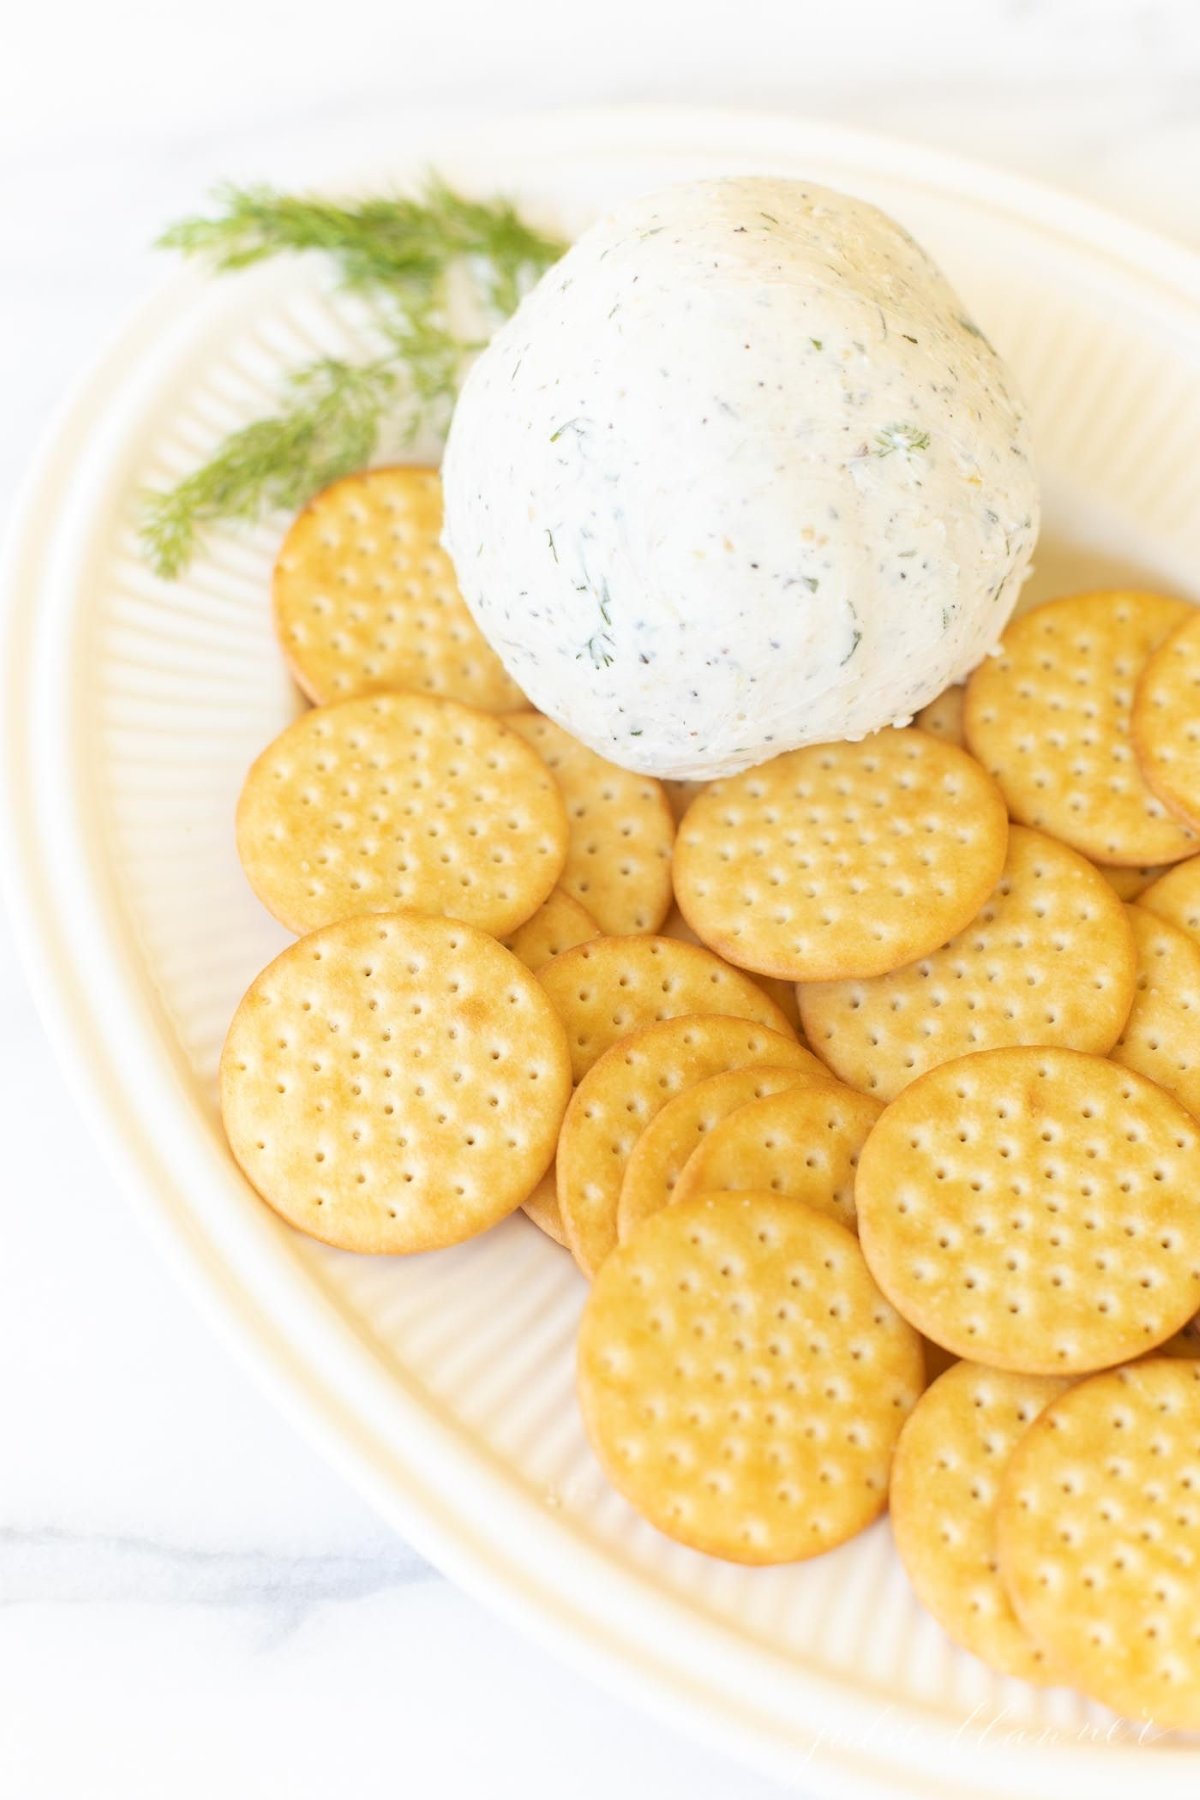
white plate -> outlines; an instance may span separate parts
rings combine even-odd
[[[159,584],[138,561],[133,527],[135,491],[191,465],[221,433],[264,409],[283,364],[358,339],[363,326],[317,266],[298,262],[215,283],[185,271],[173,278],[114,347],[63,418],[26,495],[6,567],[9,636],[4,670],[12,901],[41,1003],[81,1102],[121,1177],[188,1286],[293,1418],[379,1509],[445,1570],[618,1690],[805,1788],[831,1794],[1012,1795],[1196,1795],[1200,1750],[1176,1742],[1146,1744],[1073,1696],[1002,1681],[950,1646],[911,1598],[884,1525],[810,1566],[755,1572],[710,1561],[663,1541],[606,1487],[585,1445],[571,1392],[572,1338],[583,1289],[568,1260],[521,1218],[461,1250],[407,1261],[354,1260],[292,1235],[247,1189],[224,1149],[213,1095],[218,1042],[242,987],[283,940],[245,888],[232,843],[232,804],[247,762],[295,709],[267,619],[267,576],[279,525],[220,535],[183,584]],[[401,181],[430,164],[478,192],[508,191],[570,230],[619,194],[692,175],[771,170],[831,182],[880,201],[928,244],[1014,367],[1032,405],[1048,500],[1041,588],[1128,574],[1184,590],[1200,578],[1200,264],[1180,250],[1051,192],[919,150],[779,118],[645,111],[542,118],[427,143],[375,175]]]

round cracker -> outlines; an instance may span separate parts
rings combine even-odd
[[[1200,1564],[1200,1363],[1159,1357],[1099,1375],[1068,1390],[1050,1404],[1015,1447],[1002,1483],[997,1519],[997,1540],[1002,1574],[1021,1625],[1069,1680],[1119,1713],[1169,1729],[1200,1730],[1200,1616],[1197,1611],[1196,1572]]]
[[[670,1203],[685,1164],[707,1133],[733,1112],[748,1103],[812,1079],[799,1070],[751,1067],[716,1074],[676,1095],[658,1113],[638,1139],[626,1165],[618,1203],[617,1221],[619,1242],[626,1242],[642,1222]]]
[[[639,1138],[656,1114],[675,1096],[710,1076],[747,1066],[788,1068],[817,1079],[826,1073],[812,1053],[781,1033],[729,1016],[686,1015],[640,1030],[606,1051],[580,1081],[563,1122],[556,1163],[558,1196],[565,1230],[573,1253],[584,1274],[593,1275],[617,1243],[617,1210],[626,1164]]]
[[[709,1195],[665,1208],[607,1260],[585,1305],[579,1338],[578,1381],[584,1425],[611,1481],[639,1512],[670,1537],[710,1554],[750,1565],[789,1562],[819,1554],[863,1530],[883,1511],[894,1441],[923,1386],[920,1340],[879,1293],[852,1235],[835,1222],[770,1194]]]
[[[557,956],[581,943],[589,941],[601,935],[599,926],[583,906],[558,885],[534,914],[502,941],[533,972],[537,972]]]
[[[701,780],[677,778],[666,778],[663,783],[673,815],[677,822],[681,820],[692,802],[705,788],[708,784]]]
[[[785,1016],[790,1026],[798,1032],[800,1027],[800,1018],[796,987],[795,983],[761,975],[754,975],[755,982]],[[701,940],[684,918],[677,905],[673,906],[661,928],[661,934],[684,942],[699,944]]]
[[[924,1392],[902,1430],[893,1463],[889,1497],[891,1523],[897,1550],[918,1598],[951,1638],[1000,1672],[1039,1684],[1056,1679],[1044,1653],[1021,1628],[1000,1576],[996,1544],[996,1515],[1001,1479],[1014,1448],[1039,1413],[1068,1386],[1063,1378],[1003,1371],[966,1361],[954,1364]]]
[[[979,665],[968,682],[963,726],[968,746],[1000,783],[1014,820],[1047,831],[1097,862],[1143,865],[1172,862],[1195,852],[1196,844],[1149,789],[1134,759],[1130,725],[1135,685],[1152,652],[1190,610],[1185,602],[1150,593],[1119,591],[1076,595],[1046,603],[1008,625],[998,654]]]
[[[1161,1346],[1161,1353],[1190,1359],[1200,1359],[1200,1314],[1197,1314],[1182,1327],[1179,1332]]]
[[[1146,663],[1136,688],[1132,714],[1132,739],[1141,773],[1156,796],[1176,819],[1193,831],[1200,830],[1200,616],[1193,607],[1189,618],[1163,642]]]
[[[878,974],[916,959],[945,942],[974,916],[1001,875],[1008,821],[999,789],[967,753],[924,732],[887,730],[863,741],[801,748],[711,787],[693,803],[679,830],[675,859],[676,894],[683,914],[702,940],[735,963],[780,978],[810,981]]]
[[[383,694],[308,711],[282,732],[251,766],[237,809],[237,845],[244,869],[257,895],[281,923],[299,934],[355,914],[411,909],[445,915],[502,937],[528,919],[550,894],[561,871],[567,848],[567,820],[558,790],[540,758],[497,719],[453,702],[410,694]]]
[[[509,716],[505,722],[539,753],[558,782],[567,810],[571,833],[560,884],[586,907],[606,935],[657,931],[672,904],[671,861],[676,825],[662,784],[655,779],[619,768],[580,743],[553,720],[529,710]]]
[[[1175,1332],[1200,1304],[1200,1128],[1179,1103],[1154,1083],[1107,1060],[1060,1048],[989,1050],[942,1066],[917,1079],[886,1109],[862,1150],[856,1184],[859,1232],[869,1263],[883,1290],[922,1332],[962,1356],[1018,1371],[1048,1374],[1086,1372],[1150,1350]]]
[[[960,683],[949,687],[917,713],[915,722],[918,727],[952,744],[963,747],[965,743],[962,726],[962,721],[965,687]]]
[[[550,1163],[570,1091],[569,1055],[561,1025],[535,977],[491,938],[460,923],[408,914],[345,919],[292,944],[254,980],[234,1015],[220,1063],[222,1121],[235,1158],[261,1196],[293,1226],[342,1249],[385,1254],[409,1253],[456,1243],[488,1228],[524,1202]]]
[[[950,1367],[957,1366],[959,1359],[944,1347],[930,1339],[922,1337],[927,1385],[929,1385]]]
[[[1139,906],[1183,930],[1200,944],[1200,855],[1178,864],[1162,873],[1137,896]]]
[[[748,974],[732,967],[708,949],[657,936],[601,937],[564,953],[542,969],[540,978],[563,1019],[571,1046],[575,1081],[580,1081],[601,1055],[621,1039],[656,1022],[696,1013],[717,1014],[746,1019],[789,1037],[795,1035],[780,1009],[771,1002]]]
[[[1128,907],[1138,960],[1133,1004],[1122,1034],[1111,1053],[1113,1061],[1158,1083],[1193,1113],[1200,1118],[1200,945],[1188,933],[1139,905]]]
[[[551,1166],[533,1191],[522,1203],[522,1210],[539,1229],[561,1247],[569,1248],[557,1199],[554,1170]]]
[[[1128,902],[1136,899],[1165,872],[1163,865],[1134,865],[1126,866],[1098,863],[1093,865],[1121,900]]]
[[[490,712],[508,712],[528,704],[472,618],[460,594],[452,563],[441,546],[442,486],[437,469],[399,465],[360,472],[337,481],[310,500],[290,526],[277,557],[272,580],[273,620],[286,663],[305,695],[320,704],[386,691],[403,690],[444,696]]]
[[[1023,1044],[1056,1044],[1096,1053],[1110,1051],[1126,1022],[1134,994],[1136,955],[1126,909],[1092,864],[1074,851],[1039,832],[1016,826],[1010,829],[1006,866],[996,887],[974,920],[945,946],[916,962],[874,979],[805,985],[798,996],[807,1039],[842,1080],[888,1101],[925,1070],[976,1050]]]
[[[674,1191],[678,1203],[700,1192],[756,1190],[775,1192],[791,1201],[802,1202],[852,1228],[855,1220],[855,1173],[863,1145],[882,1110],[881,1102],[826,1078],[752,1101],[718,1124],[701,1142],[683,1168]]]

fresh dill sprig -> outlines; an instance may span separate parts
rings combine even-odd
[[[327,357],[291,374],[275,416],[255,422],[226,438],[209,461],[170,489],[145,496],[142,539],[155,572],[172,579],[184,571],[206,526],[228,520],[253,518],[271,506],[297,507],[324,485],[370,461],[384,425],[398,420],[409,437],[426,428],[443,429],[469,358],[482,345],[477,330],[467,335],[455,321],[465,293],[486,330],[513,312],[523,293],[566,247],[529,227],[508,203],[471,201],[432,177],[421,194],[343,204],[313,196],[288,196],[264,187],[221,189],[215,214],[181,221],[164,232],[158,244],[206,260],[216,272],[244,269],[278,254],[317,252],[332,260],[344,285],[372,297],[387,351],[362,365]]]
[[[314,196],[287,196],[267,187],[224,186],[215,195],[220,209],[214,216],[187,218],[166,229],[158,246],[205,257],[216,271],[239,270],[283,252],[319,251],[335,260],[345,284],[357,288],[403,288],[412,283],[419,293],[430,293],[453,261],[473,262],[483,295],[502,316],[514,310],[526,278],[538,275],[562,254],[564,245],[530,228],[506,201],[469,201],[432,176],[419,197],[374,198],[346,205]]]
[[[401,372],[390,358],[361,365],[326,358],[296,371],[288,378],[284,406],[277,415],[254,422],[227,437],[210,460],[171,488],[151,493],[145,497],[142,540],[155,572],[171,580],[183,572],[194,554],[203,528],[218,521],[250,519],[268,506],[295,508],[330,482],[368,462],[376,443],[383,417],[395,396]]]

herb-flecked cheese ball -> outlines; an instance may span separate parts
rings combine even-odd
[[[457,405],[444,462],[446,538],[467,603],[512,676],[534,703],[592,748],[628,768],[663,777],[704,778],[728,774],[800,745],[859,736],[907,719],[995,646],[1026,575],[1038,525],[1038,495],[1025,416],[1005,367],[929,257],[897,224],[866,202],[795,180],[745,178],[683,184],[630,203],[597,224],[546,274],[472,368]]]

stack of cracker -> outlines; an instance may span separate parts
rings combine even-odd
[[[238,849],[255,892],[298,940],[253,982],[231,1025],[221,1068],[222,1112],[233,1153],[258,1192],[293,1225],[345,1250],[401,1254],[459,1243],[523,1208],[593,1282],[581,1318],[577,1383],[587,1434],[615,1487],[659,1530],[699,1551],[753,1565],[808,1558],[842,1543],[890,1510],[896,1543],[918,1596],[953,1638],[1008,1675],[1073,1684],[1129,1716],[1200,1730],[1200,621],[1186,603],[1136,591],[1070,596],[1012,624],[997,655],[904,730],[796,751],[733,778],[684,791],[617,769],[525,704],[467,614],[442,550],[436,472],[390,468],[336,483],[290,529],[275,572],[275,617],[288,666],[315,705],[268,747],[249,773],[237,815]]]

